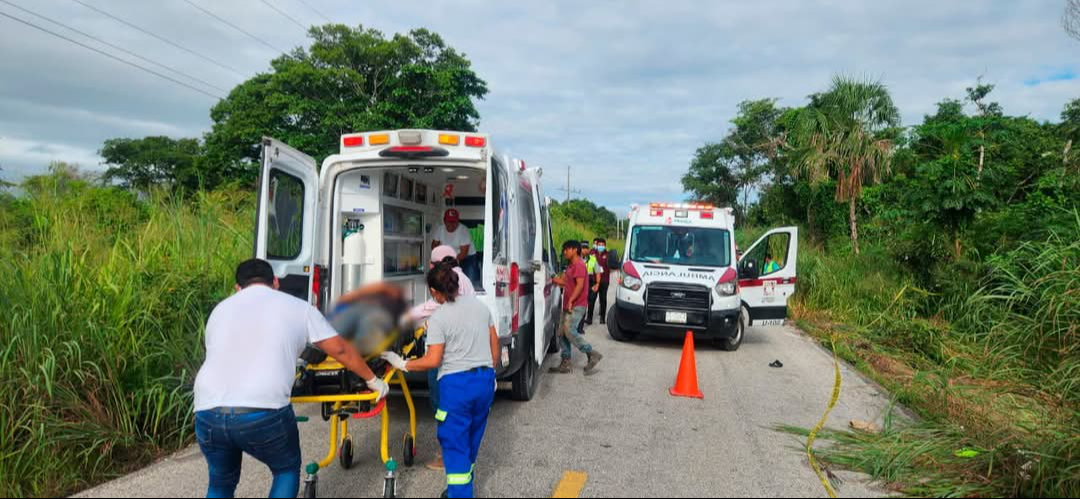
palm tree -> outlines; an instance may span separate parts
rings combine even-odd
[[[882,136],[884,131],[899,124],[899,111],[893,103],[887,88],[879,82],[859,81],[838,76],[834,78],[828,92],[812,95],[810,105],[789,114],[786,119],[786,147],[792,154],[796,174],[814,183],[830,179],[836,180],[835,201],[849,203],[850,234],[855,253],[859,254],[856,206],[864,184],[876,181],[890,170],[894,142]]]

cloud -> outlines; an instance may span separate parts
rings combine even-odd
[[[0,165],[3,170],[4,177],[11,179],[40,172],[52,162],[65,162],[78,165],[83,168],[90,171],[101,170],[98,157],[95,150],[75,147],[59,144],[9,138],[0,136]],[[30,168],[26,165],[43,165]]]
[[[567,165],[572,165],[573,187],[590,199],[614,208],[632,203],[684,199],[680,181],[696,148],[722,137],[741,100],[774,97],[787,107],[803,104],[807,95],[825,88],[835,73],[878,79],[888,85],[907,125],[916,124],[945,97],[960,98],[979,76],[997,86],[991,97],[1009,112],[1054,121],[1067,101],[1080,96],[1080,80],[1061,76],[1076,65],[1063,64],[1063,56],[1076,53],[1076,44],[1061,31],[1059,0],[946,2],[926,0],[894,2],[776,0],[764,2],[668,0],[661,2],[600,0],[589,2],[558,0],[531,3],[470,0],[455,2],[402,2],[395,0],[306,0],[337,21],[379,29],[388,35],[424,26],[440,34],[452,46],[467,55],[492,92],[479,105],[482,129],[492,134],[493,144],[546,169],[548,195],[562,199]],[[43,156],[21,147],[16,158],[10,145],[0,149],[0,164],[33,168],[56,153],[93,157],[105,139],[119,136],[198,135],[209,128],[210,99],[0,17],[0,137],[52,148]],[[93,4],[228,64],[247,76],[266,69],[275,52],[179,1],[150,2],[95,0]],[[12,0],[228,89],[241,78],[70,2]],[[192,0],[282,49],[304,43],[300,28],[257,2],[216,2]],[[319,19],[295,0],[275,0],[275,4],[307,23]]]

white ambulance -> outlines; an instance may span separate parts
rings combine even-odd
[[[609,312],[608,327],[610,336],[617,341],[632,341],[641,333],[681,336],[690,331],[728,351],[736,351],[741,344],[747,328],[751,326],[782,324],[786,316],[787,301],[795,291],[798,234],[796,226],[770,230],[756,242],[737,261],[734,237],[735,220],[731,209],[699,204],[653,203],[644,208],[633,204],[629,216],[628,241],[615,303]]]
[[[559,313],[560,289],[552,283],[558,261],[551,234],[548,204],[541,186],[541,169],[527,167],[523,161],[494,153],[487,134],[426,130],[396,130],[342,135],[339,153],[326,158],[319,170],[314,159],[270,137],[263,140],[254,256],[270,261],[282,283],[282,289],[326,311],[342,295],[364,284],[386,281],[399,285],[412,305],[430,298],[425,277],[432,247],[432,234],[443,222],[445,211],[452,208],[460,212],[461,230],[469,230],[475,253],[466,272],[470,273],[479,298],[491,309],[502,345],[502,362],[497,371],[501,379],[511,381],[513,398],[531,400],[542,362],[554,335]]]

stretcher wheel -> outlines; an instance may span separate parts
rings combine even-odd
[[[323,421],[329,421],[332,416],[333,410],[333,404],[328,402],[321,403],[321,414]]]
[[[383,497],[387,499],[392,499],[396,498],[396,478],[388,478],[384,480],[384,490]]]
[[[353,443],[351,437],[347,437],[342,441],[339,457],[339,462],[342,468],[349,469],[352,467],[354,459],[354,454]]]
[[[411,467],[414,465],[416,453],[416,448],[414,438],[408,433],[406,433],[403,438],[403,459],[402,461],[406,467]]]

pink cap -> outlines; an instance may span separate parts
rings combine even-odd
[[[435,248],[434,248],[431,254],[431,260],[432,264],[441,262],[448,257],[457,257],[458,253],[455,249],[447,245],[441,245]]]

